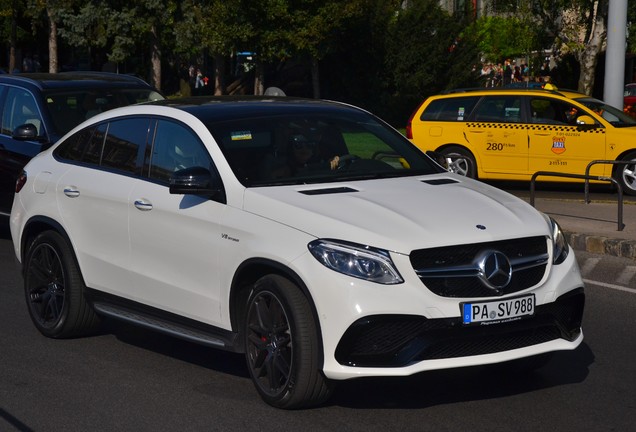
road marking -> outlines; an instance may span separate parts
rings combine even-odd
[[[585,275],[587,275],[591,273],[600,261],[600,258],[587,258],[584,263],[581,269],[581,272]]]
[[[629,288],[622,286],[611,284],[596,281],[585,279],[582,280],[587,284],[594,285],[601,287],[613,289],[626,292],[633,294],[636,294],[636,289]]]
[[[617,279],[617,283],[628,285],[630,281],[636,274],[636,266],[627,266],[620,275]]]

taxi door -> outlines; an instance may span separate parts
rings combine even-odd
[[[521,121],[521,97],[510,95],[494,95],[484,97],[480,103],[475,109],[467,126],[467,137],[478,158],[481,170],[486,173],[526,174],[528,167],[528,153],[527,132]]]
[[[591,114],[565,101],[543,97],[532,97],[528,99],[529,115],[529,160],[530,174],[540,171],[548,171],[584,175],[588,164],[592,160],[605,158],[605,128],[601,126],[592,129],[576,126],[576,117]],[[590,172],[591,175],[603,175],[603,165],[595,165]],[[559,178],[552,178],[553,181],[559,181]]]

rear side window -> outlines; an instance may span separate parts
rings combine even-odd
[[[439,99],[433,101],[429,104],[421,115],[420,120],[425,121],[452,121],[454,122],[466,120],[480,98],[474,95],[473,97],[463,97]]]
[[[55,156],[68,161],[82,162],[88,164],[99,165],[104,137],[107,124],[103,124],[98,127],[94,126],[81,130],[71,136],[60,145],[55,151]]]

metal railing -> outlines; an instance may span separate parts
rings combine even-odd
[[[585,175],[574,174],[545,171],[539,171],[534,173],[531,178],[530,191],[530,203],[534,208],[535,198],[535,188],[536,178],[540,176],[546,176],[581,179],[585,180],[585,200],[586,204],[590,204],[589,195],[589,180],[612,182],[616,186],[618,194],[618,199],[617,230],[622,231],[625,226],[623,222],[623,191],[621,186],[613,177],[597,176],[593,176],[589,175],[589,168],[596,163],[615,163],[613,162],[628,164],[633,162],[624,161],[620,162],[614,161],[593,161],[587,166]]]

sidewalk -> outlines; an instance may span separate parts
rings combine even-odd
[[[616,201],[593,202],[587,205],[583,200],[564,200],[545,198],[536,198],[534,207],[553,217],[560,225],[565,233],[569,243],[574,249],[601,254],[606,254],[636,260],[636,205],[632,203],[623,203],[623,221],[624,227],[622,231],[618,231],[618,205]]]

